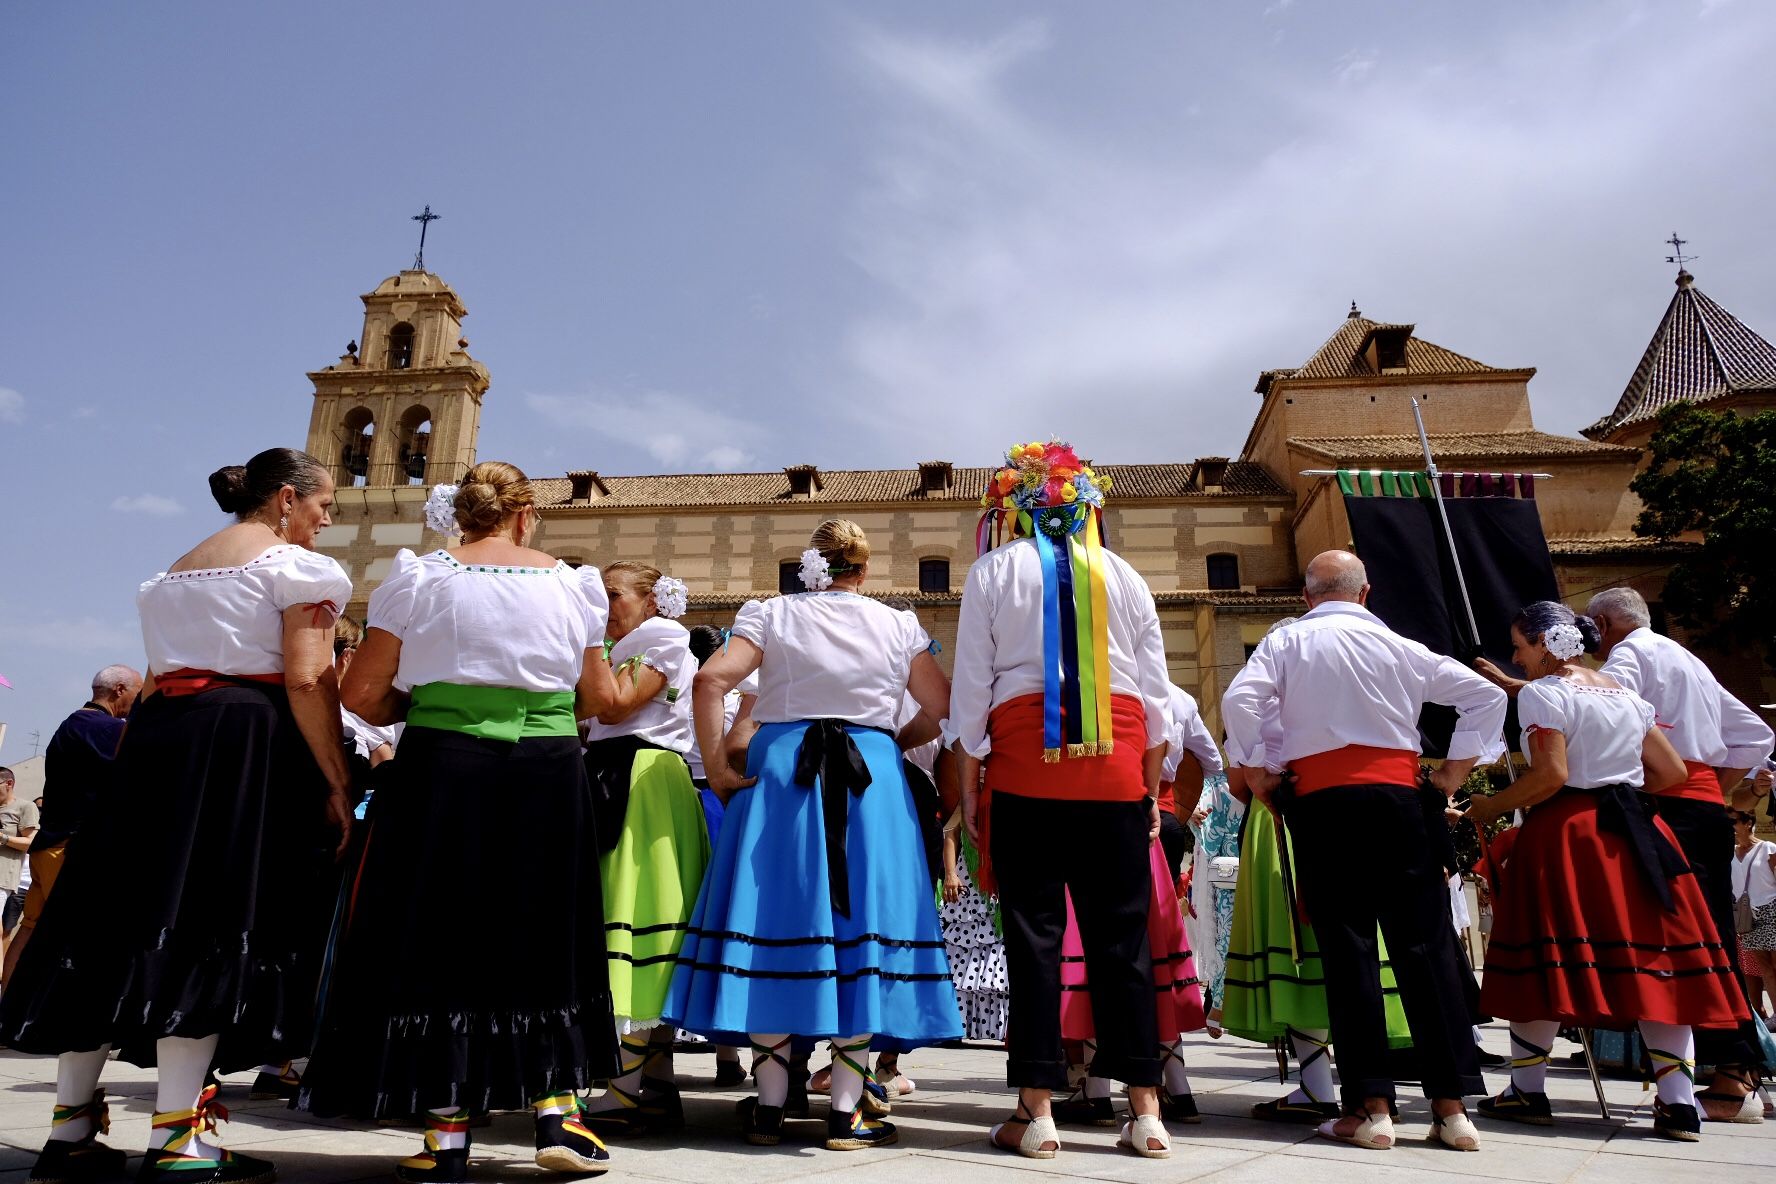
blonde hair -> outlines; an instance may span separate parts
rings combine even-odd
[[[810,538],[810,547],[820,552],[835,571],[844,568],[855,569],[867,563],[871,555],[871,547],[864,530],[853,521],[842,519],[830,519],[818,524]]]
[[[355,648],[359,646],[364,634],[364,628],[359,622],[343,614],[336,618],[334,640],[336,653],[343,648]]]
[[[618,560],[606,565],[602,569],[602,573],[607,580],[615,576],[623,577],[629,582],[629,586],[645,595],[650,594],[662,575],[661,571],[653,566],[636,560]]]
[[[501,461],[484,461],[472,467],[462,480],[454,501],[455,518],[465,534],[486,535],[496,530],[507,517],[535,504],[534,490],[525,474],[515,466]]]

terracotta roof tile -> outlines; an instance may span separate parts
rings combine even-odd
[[[1576,456],[1607,458],[1638,456],[1639,449],[1534,431],[1525,432],[1432,434],[1429,438],[1437,462],[1473,461],[1494,462],[1568,458]],[[1422,448],[1417,435],[1398,434],[1342,437],[1291,438],[1288,445],[1330,461],[1391,463],[1423,460]]]
[[[984,468],[954,468],[950,489],[937,494],[922,489],[919,469],[820,471],[821,489],[811,497],[792,497],[784,472],[616,476],[600,475],[600,483],[610,491],[589,503],[600,508],[730,505],[790,506],[807,503],[889,503],[915,501],[977,506],[993,470]],[[1094,470],[1113,478],[1112,502],[1123,499],[1286,496],[1286,492],[1259,465],[1238,461],[1227,465],[1220,494],[1204,493],[1189,482],[1189,464],[1097,465]],[[547,477],[534,480],[539,504],[546,508],[566,507],[571,503],[571,481],[565,477]]]
[[[1386,372],[1413,376],[1495,372],[1501,370],[1413,335],[1414,326],[1384,323],[1354,314],[1349,316],[1311,358],[1299,368],[1264,371],[1258,389],[1263,390],[1274,380],[1377,376],[1362,355],[1371,335],[1379,330],[1406,331],[1405,368]]]
[[[1776,347],[1694,287],[1689,273],[1679,273],[1678,289],[1613,412],[1582,430],[1584,435],[1598,439],[1625,425],[1652,419],[1677,401],[1702,403],[1738,392],[1776,390]]]

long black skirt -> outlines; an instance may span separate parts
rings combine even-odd
[[[351,885],[300,1106],[319,1114],[385,1118],[452,1106],[481,1110],[524,1108],[541,1093],[583,1088],[616,1072],[616,1040],[609,996],[598,856],[588,785],[575,737],[547,737],[508,742],[409,725],[389,775],[371,803],[363,861]]]
[[[332,840],[324,819],[325,783],[279,688],[242,685],[182,697],[150,696],[131,715],[110,788],[68,847],[61,876],[0,1004],[0,1041],[26,1053],[55,1054],[112,1045],[136,1065],[151,1065],[156,1038],[221,1036],[215,1066],[225,1072],[301,1054],[309,1042],[319,955],[315,921],[326,916]]]

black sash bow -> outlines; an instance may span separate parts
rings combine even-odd
[[[861,797],[873,777],[847,728],[861,726],[834,719],[819,719],[810,721],[797,752],[793,782],[810,789],[820,782],[831,905],[840,916],[850,917],[850,900],[846,846],[849,797]]]
[[[1637,862],[1667,911],[1674,910],[1675,902],[1670,883],[1671,878],[1690,872],[1689,864],[1682,854],[1659,830],[1653,821],[1653,804],[1649,796],[1631,786],[1618,784],[1581,791],[1597,796],[1598,828],[1628,838]]]

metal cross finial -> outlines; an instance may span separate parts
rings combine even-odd
[[[1671,238],[1665,241],[1674,247],[1674,254],[1665,257],[1667,263],[1676,263],[1682,271],[1687,263],[1695,260],[1699,257],[1684,254],[1682,249],[1688,240],[1682,240],[1675,231]]]
[[[442,216],[433,213],[427,203],[422,214],[411,216],[411,220],[421,221],[421,233],[418,252],[415,257],[414,270],[419,271],[424,271],[423,254],[427,229],[430,221],[439,220]]]

